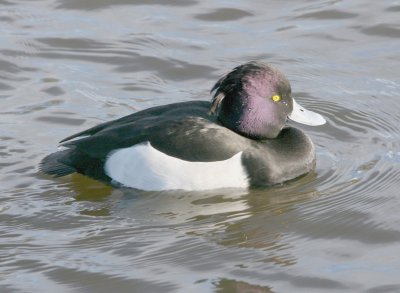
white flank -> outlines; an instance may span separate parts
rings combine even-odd
[[[139,144],[128,148],[119,149],[111,153],[105,164],[105,171],[107,175],[117,182],[125,186],[149,191],[172,190],[176,189],[189,190],[204,190],[233,187],[236,188],[247,188],[249,184],[246,172],[241,162],[242,151],[227,160],[212,162],[192,162],[183,160],[169,156],[153,148],[149,142],[143,144]]]

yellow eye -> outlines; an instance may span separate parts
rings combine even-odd
[[[272,99],[274,102],[279,102],[281,99],[282,98],[278,95],[274,95],[273,94]]]

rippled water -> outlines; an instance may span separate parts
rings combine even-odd
[[[400,1],[330,1],[200,1],[194,0],[150,1],[44,0],[40,1],[0,0],[0,185],[0,292],[400,292],[400,203],[399,199],[400,177],[400,28],[399,23]],[[234,190],[200,193],[141,193],[126,189],[117,190],[78,175],[54,180],[37,172],[40,158],[55,150],[60,139],[101,122],[156,105],[198,99],[209,100],[208,91],[219,76],[231,68],[248,60],[261,60],[274,63],[287,74],[298,101],[328,118],[328,124],[319,128],[303,127],[317,145],[317,172],[282,185],[244,193]]]

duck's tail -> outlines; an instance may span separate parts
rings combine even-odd
[[[67,165],[63,163],[63,159],[67,157],[71,154],[72,150],[71,149],[67,149],[65,150],[59,151],[49,155],[42,159],[39,166],[40,171],[55,177],[60,177],[73,173],[77,171],[76,169]]]

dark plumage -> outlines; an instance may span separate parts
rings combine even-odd
[[[156,149],[170,156],[192,162],[209,162],[225,160],[242,151],[242,163],[248,175],[250,185],[255,186],[274,184],[295,178],[312,170],[315,164],[315,155],[313,143],[302,131],[292,127],[285,127],[285,123],[293,108],[290,85],[285,76],[275,68],[265,63],[251,62],[237,67],[218,81],[211,91],[215,91],[212,102],[202,101],[194,101],[172,104],[150,108],[112,121],[101,124],[63,139],[61,143],[66,149],[47,156],[42,161],[40,167],[42,171],[56,177],[78,172],[109,183],[111,179],[105,172],[104,165],[110,154],[115,150],[128,147],[148,141]],[[270,98],[275,96],[279,96],[279,102]]]

